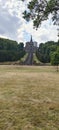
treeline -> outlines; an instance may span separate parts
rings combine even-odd
[[[36,53],[37,58],[42,62],[44,63],[48,63],[51,62],[52,63],[53,58],[56,53],[58,53],[59,56],[59,40],[58,42],[51,41],[47,41],[49,42],[43,43],[40,44],[38,49]],[[58,58],[58,63],[59,61],[59,57]]]
[[[0,39],[0,62],[9,61],[16,61],[20,59],[22,57],[23,57],[25,53],[24,48],[24,44],[23,43],[19,43],[19,44],[15,41],[7,39],[1,38]]]

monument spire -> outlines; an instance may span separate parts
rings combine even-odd
[[[31,38],[30,42],[33,42],[32,38],[32,34],[31,36]]]

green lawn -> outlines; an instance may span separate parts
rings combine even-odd
[[[36,64],[41,64],[43,63],[39,61],[35,53],[33,53],[33,62]]]
[[[59,130],[59,72],[56,72],[56,68],[51,66],[27,66],[9,65],[0,65],[0,130]]]
[[[24,55],[25,56],[20,59],[20,63],[23,63],[26,59],[28,55],[28,53],[27,53]]]

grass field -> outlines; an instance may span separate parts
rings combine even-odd
[[[53,67],[49,66],[25,66],[7,65],[0,65],[0,130],[59,130],[59,72],[56,72],[56,69]]]
[[[33,53],[33,62],[37,64],[41,64],[43,63],[39,61],[35,53]]]

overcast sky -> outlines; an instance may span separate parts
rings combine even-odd
[[[33,25],[32,21],[31,21],[27,23],[22,17],[22,13],[26,8],[26,4],[27,4],[29,0],[26,0],[28,1],[24,3],[22,2],[20,1],[22,0],[0,0],[0,37],[8,38],[14,40],[19,41],[17,42],[22,42],[26,43],[25,42],[30,40],[31,34],[32,36],[34,41],[38,41],[36,42],[40,43],[52,40],[57,41],[58,37],[57,39],[57,27],[52,25],[52,21],[50,19],[44,22],[43,23],[39,29],[38,27],[38,30],[33,29]]]

